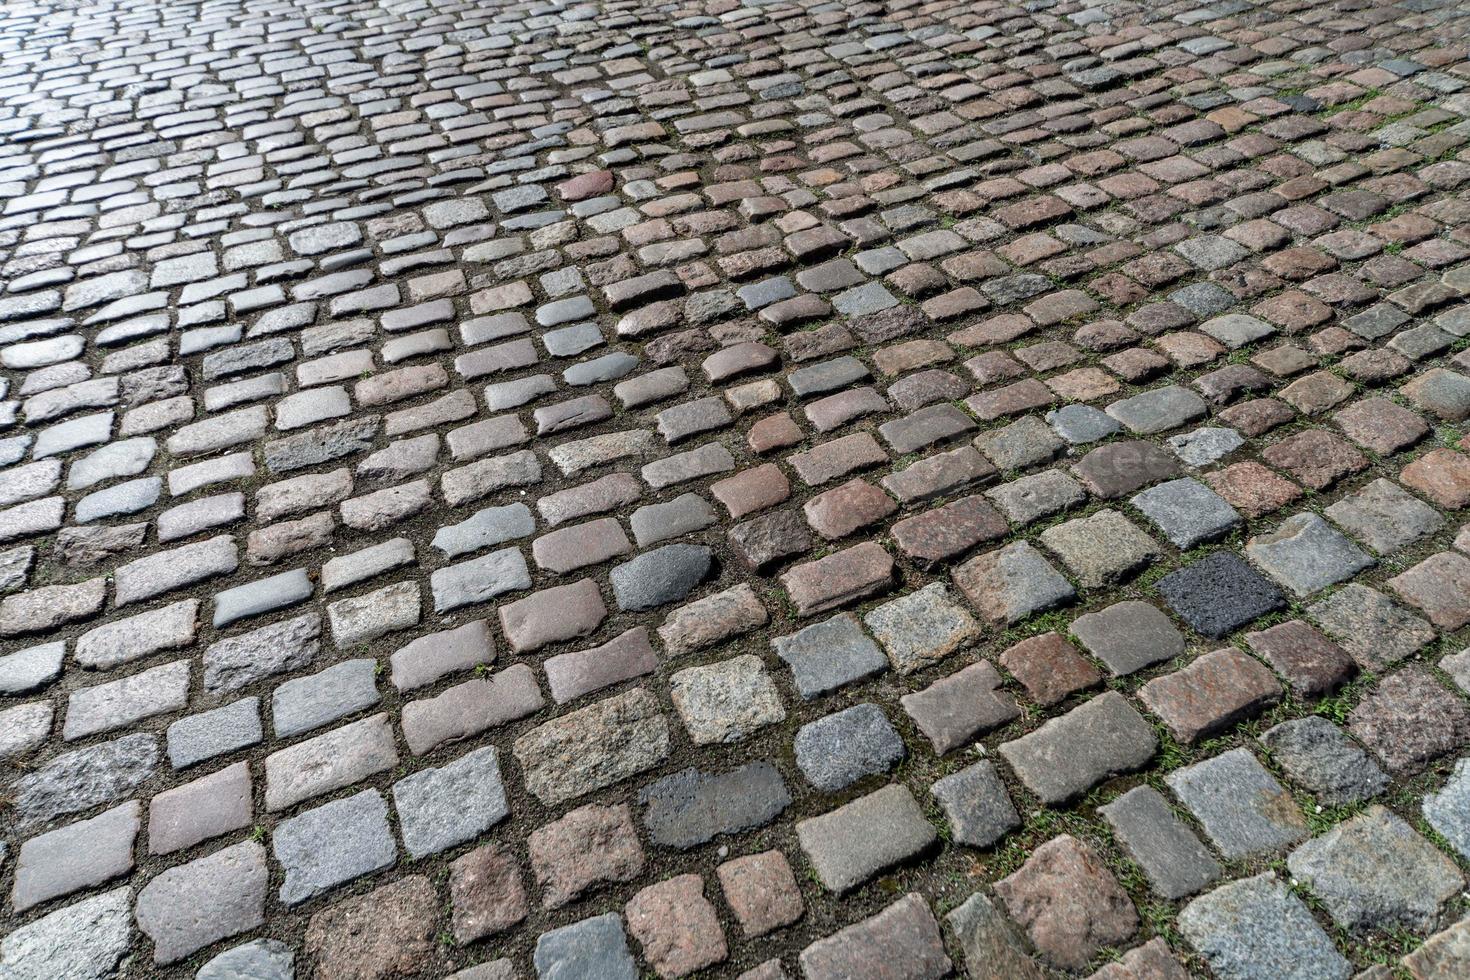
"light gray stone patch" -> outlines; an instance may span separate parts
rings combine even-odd
[[[1306,822],[1294,800],[1247,749],[1236,748],[1204,761],[1169,773],[1165,778],[1168,785],[1200,822],[1211,841],[1226,859],[1238,859],[1274,853],[1308,835]]]
[[[497,749],[487,746],[468,753],[443,767],[419,770],[393,784],[392,794],[405,847],[414,859],[437,853],[482,835],[510,813],[500,774]]]
[[[83,524],[113,516],[139,512],[153,505],[159,499],[163,481],[157,477],[148,477],[119,484],[88,494],[76,503],[73,513],[76,523]]]
[[[1422,812],[1426,821],[1438,833],[1463,857],[1470,858],[1470,758],[1462,758],[1456,762],[1453,771],[1439,792],[1427,794],[1422,802]]]
[[[117,976],[131,946],[133,934],[131,889],[123,886],[63,907],[32,922],[16,928],[0,941],[0,968],[8,980],[104,980]]]
[[[1288,518],[1275,531],[1250,538],[1245,547],[1246,556],[1275,580],[1299,597],[1306,597],[1328,586],[1347,579],[1373,564],[1373,559],[1315,513],[1301,513]]]
[[[1002,744],[999,751],[1029,789],[1047,804],[1064,803],[1110,777],[1142,768],[1153,758],[1158,742],[1153,729],[1121,694],[1109,690],[1019,738]]]
[[[1264,732],[1258,739],[1292,781],[1303,787],[1322,806],[1335,807],[1357,802],[1376,795],[1388,787],[1388,777],[1373,759],[1327,718],[1313,716],[1284,722]]]
[[[1185,465],[1198,468],[1206,466],[1220,459],[1244,445],[1245,439],[1235,429],[1220,427],[1202,427],[1191,432],[1167,438],[1166,444]]]
[[[1380,478],[1325,508],[1323,512],[1326,516],[1379,555],[1393,554],[1431,535],[1444,526],[1444,518],[1430,506],[1389,480]]]
[[[1207,406],[1198,394],[1182,386],[1171,385],[1111,403],[1106,408],[1106,413],[1116,419],[1136,435],[1151,435],[1178,428],[1207,415]]]
[[[448,557],[454,557],[534,534],[535,522],[530,510],[525,504],[519,503],[483,509],[462,523],[441,527],[431,543]]]
[[[245,516],[245,498],[243,493],[236,492],[215,495],[177,505],[162,512],[155,518],[159,542],[166,542],[190,537],[203,531],[242,520]]]
[[[1098,810],[1128,854],[1143,870],[1153,891],[1167,900],[1174,900],[1198,892],[1220,878],[1223,869],[1191,829],[1174,815],[1165,797],[1152,787],[1138,786]]]
[[[114,442],[85,456],[72,463],[67,475],[67,486],[69,490],[82,490],[105,480],[137,475],[147,469],[157,452],[157,442],[151,437],[139,437]]]
[[[25,694],[39,689],[53,682],[61,675],[66,646],[63,640],[31,647],[0,657],[0,692],[9,695]]]
[[[0,760],[7,759],[26,754],[41,744],[51,732],[53,717],[53,707],[49,702],[41,701],[0,709]]]
[[[778,656],[791,667],[794,684],[802,697],[810,699],[885,670],[889,662],[877,644],[864,633],[855,615],[843,613],[789,635],[772,639],[772,645]]]
[[[1228,883],[1190,902],[1179,915],[1179,930],[1221,980],[1345,980],[1354,971],[1304,905],[1272,871],[1260,875]]]
[[[137,733],[111,741],[99,743],[59,755],[43,765],[21,775],[13,783],[12,804],[23,826],[31,826],[74,813],[132,794],[156,770],[159,759],[158,740],[152,735]]]
[[[273,812],[286,809],[302,801],[355,783],[375,773],[390,769],[398,762],[398,756],[387,714],[377,714],[272,753],[264,762],[266,783],[265,804],[267,810]]]
[[[1423,932],[1432,929],[1445,902],[1461,891],[1465,881],[1454,862],[1412,829],[1404,820],[1380,805],[1375,805],[1293,850],[1287,861],[1289,871],[1323,901],[1336,923],[1356,932],[1405,928]]]
[[[154,877],[139,894],[135,914],[140,929],[154,941],[154,964],[164,965],[181,959],[221,939],[248,931],[263,924],[269,879],[264,846],[254,841],[244,841],[189,863],[169,869]]]
[[[284,942],[272,939],[257,939],[240,945],[219,954],[204,964],[195,976],[195,980],[294,980],[295,974],[294,964],[295,954]]]
[[[610,912],[541,933],[537,940],[534,955],[534,962],[539,980],[571,980],[578,977],[596,977],[600,980],[637,980],[639,973],[628,945],[621,917],[615,912]]]
[[[207,648],[204,654],[204,686],[207,691],[219,693],[238,689],[270,676],[302,669],[315,658],[320,648],[320,617],[314,612],[280,622],[216,642]]]
[[[430,576],[430,585],[433,593],[435,611],[441,613],[468,605],[487,601],[507,592],[531,588],[532,583],[528,566],[522,553],[517,548],[507,548],[490,554],[436,570]]]
[[[1185,478],[1156,485],[1133,497],[1130,502],[1161,530],[1175,546],[1182,550],[1188,550],[1201,543],[1221,537],[1243,522],[1240,514],[1216,493],[1197,481]]]
[[[342,589],[414,562],[415,554],[412,542],[406,538],[395,538],[351,553],[333,558],[324,563],[321,569],[320,577],[324,591],[328,593]]]
[[[798,822],[796,828],[800,844],[823,886],[839,895],[858,886],[876,874],[925,850],[937,840],[937,832],[925,818],[917,802],[906,787],[891,784],[822,815]]]
[[[810,783],[822,791],[835,792],[869,775],[886,771],[903,758],[906,752],[902,738],[878,705],[864,703],[831,714],[802,726],[795,735],[794,746],[797,764]]]
[[[932,787],[932,793],[938,801],[951,828],[954,841],[973,847],[984,848],[993,846],[1009,831],[1021,825],[1021,819],[993,764],[988,761],[982,761],[937,780]]]
[[[114,574],[115,603],[118,607],[157,596],[209,578],[234,572],[238,567],[238,555],[234,537],[222,535],[204,541],[157,553],[120,566]]]
[[[421,614],[419,585],[415,580],[393,584],[363,595],[339,600],[328,605],[327,609],[335,644],[340,649],[346,649],[364,644],[388,633],[413,627],[419,623]]]
[[[141,823],[141,805],[134,800],[90,818],[32,838],[22,844],[16,857],[15,877],[11,897],[15,912],[22,912],[51,899],[102,883],[127,873],[133,868],[133,846]]]
[[[251,779],[247,762],[238,762],[223,769],[159,794],[150,801],[148,827],[148,853],[166,854],[250,825],[252,817]]]
[[[258,697],[247,697],[223,706],[180,719],[169,726],[166,733],[167,749],[171,766],[178,770],[224,754],[260,743],[263,738]]]
[[[296,905],[355,878],[392,866],[397,860],[396,844],[389,826],[387,804],[376,790],[365,790],[358,794],[328,803],[281,822],[272,833],[272,853],[285,872],[278,898],[288,906]]]
[[[380,698],[376,685],[377,661],[366,658],[341,662],[310,676],[286,681],[276,688],[272,697],[272,727],[278,737],[288,737],[317,728],[376,704]]]
[[[150,717],[182,709],[187,704],[190,681],[190,663],[186,660],[180,660],[143,671],[118,680],[81,689],[72,693],[68,701],[63,736],[65,740],[70,741],[123,727]]]
[[[223,591],[215,595],[214,604],[213,625],[218,629],[241,619],[259,615],[300,603],[311,597],[314,588],[305,568],[301,568],[281,573]]]

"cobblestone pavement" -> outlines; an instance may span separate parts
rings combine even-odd
[[[0,8],[0,932],[3,980],[381,978],[1028,978],[1287,980],[1470,977],[1470,100],[1470,3],[1436,1],[817,3],[788,0],[398,2],[17,0]]]

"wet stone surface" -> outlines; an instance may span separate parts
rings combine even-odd
[[[1470,973],[1461,900],[1470,727],[1470,354],[1470,11],[1456,2],[883,4],[474,0],[452,5],[36,2],[0,14],[0,793],[1,976],[12,978],[672,978],[892,976],[1330,978],[1387,970],[1438,978]]]

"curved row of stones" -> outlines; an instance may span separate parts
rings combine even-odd
[[[286,0],[74,5],[38,0],[0,14],[0,751],[5,767],[0,974],[8,978],[197,977],[801,977],[1446,978],[1470,975],[1465,874],[1470,867],[1469,444],[1458,427],[1470,414],[1470,12],[1450,1],[818,3],[783,0],[310,4]]]

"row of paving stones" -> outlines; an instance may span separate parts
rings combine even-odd
[[[903,977],[1083,972],[1159,930],[1100,975],[1179,975],[1179,956],[1224,976],[1345,975],[1369,947],[1322,930],[1434,932],[1462,882],[1464,780],[1447,769],[1466,736],[1458,655],[1424,666],[1470,619],[1470,559],[1454,513],[1470,503],[1470,472],[1454,425],[1470,414],[1464,350],[1462,21],[1452,11],[1084,8],[895,11],[716,4],[667,12],[477,4],[434,24],[345,8],[341,24],[221,13],[157,42],[198,60],[175,66],[130,34],[127,67],[94,70],[85,29],[76,69],[36,59],[55,39],[21,11],[9,33],[55,99],[16,94],[6,160],[7,296],[0,300],[11,436],[3,441],[0,670],[0,745],[17,761],[10,909],[25,923],[0,942],[0,960],[21,976],[108,976],[130,958],[209,976],[290,976],[297,954],[321,975],[382,976],[469,967],[468,977],[614,975],[724,969],[757,977],[866,975],[878,960]],[[1016,866],[964,875],[960,892],[922,875],[893,903],[886,876],[1024,835],[1032,842]],[[1046,813],[1086,811],[1112,786],[1093,818],[1123,851],[1070,835],[1031,839]],[[1454,926],[1407,957],[1410,972],[1454,976],[1466,941]],[[1298,707],[1336,692],[1361,671],[1340,726]],[[1317,837],[1282,780],[1342,818]],[[1429,769],[1412,807],[1362,806]],[[1211,740],[1269,712],[1273,725],[1224,752]],[[1289,852],[1285,868],[1317,910],[1253,863]],[[1136,907],[1150,892],[1175,906],[1145,933]],[[764,827],[780,832],[730,860],[727,842]],[[434,871],[350,884],[410,861]],[[1124,890],[1125,859],[1148,880]]]

